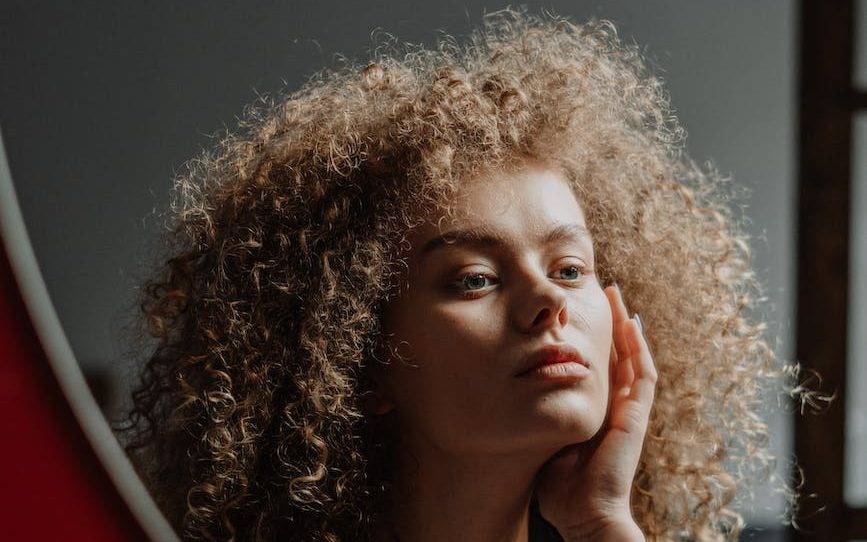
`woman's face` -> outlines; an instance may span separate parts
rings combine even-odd
[[[554,449],[590,439],[601,427],[607,410],[612,339],[612,316],[609,303],[595,274],[594,250],[581,208],[563,176],[555,170],[534,163],[517,172],[489,173],[462,186],[452,220],[432,221],[411,232],[407,289],[385,309],[384,328],[397,355],[380,376],[383,393],[393,405],[404,431],[410,431],[441,450],[459,453],[495,453],[544,448]],[[546,345],[573,346],[590,363],[590,374],[581,379],[551,380],[515,377],[533,354]]]

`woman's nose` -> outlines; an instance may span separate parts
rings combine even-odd
[[[561,328],[566,326],[568,322],[567,296],[559,287],[546,279],[535,281],[524,298],[518,301],[519,325],[525,333],[536,334],[550,328]]]

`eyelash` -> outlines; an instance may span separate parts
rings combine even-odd
[[[480,276],[491,279],[496,277],[490,273],[472,272],[460,275],[452,284],[452,288],[458,291],[458,295],[466,299],[474,299],[479,297],[484,290],[483,289],[471,290],[466,290],[462,289],[463,282],[466,278]],[[567,281],[569,282],[579,282],[585,276],[592,272],[588,267],[583,265],[573,264],[561,267],[558,269],[577,268],[579,275],[576,279]]]

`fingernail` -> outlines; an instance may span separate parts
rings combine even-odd
[[[640,317],[637,313],[633,316],[642,334],[643,336],[644,334],[644,327]]]

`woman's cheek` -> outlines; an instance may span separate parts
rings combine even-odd
[[[449,304],[436,311],[433,315],[435,321],[434,325],[438,330],[437,338],[445,343],[450,340],[455,343],[478,342],[484,343],[486,338],[494,334],[499,316],[494,308],[475,301],[466,301],[462,304]]]

